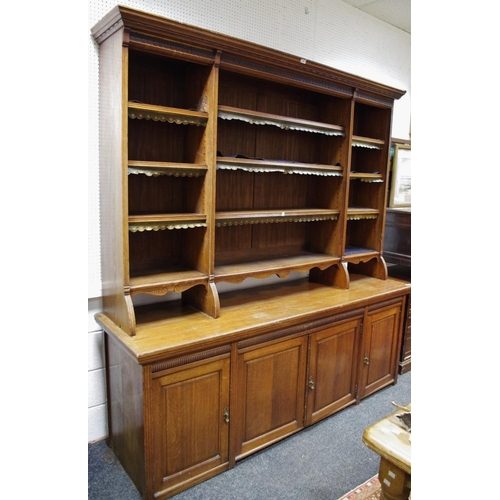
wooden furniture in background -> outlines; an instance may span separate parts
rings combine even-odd
[[[411,491],[411,434],[401,424],[396,415],[405,413],[399,410],[364,430],[362,439],[365,445],[380,456],[379,479],[382,490],[380,500],[405,500],[409,498]],[[411,403],[406,407],[411,408]]]
[[[399,364],[399,372],[402,374],[411,370],[411,292],[408,296],[404,312],[401,348]],[[403,280],[409,283],[411,282],[411,267],[407,266],[396,266],[388,266],[389,276],[394,278]]]
[[[274,50],[125,7],[116,7],[92,29],[100,54],[100,154],[103,311],[95,317],[106,333],[109,442],[144,498],[165,499],[234,465],[236,461],[352,404],[397,380],[403,314],[410,284],[388,278],[383,248],[392,108],[401,91]],[[308,278],[268,286],[219,294],[218,283],[240,284],[246,278],[286,277],[297,270]],[[181,299],[146,305],[140,296],[170,297],[175,291]]]
[[[387,263],[391,263],[400,265],[411,266],[411,208],[387,208],[386,213],[384,248],[384,257]]]
[[[407,206],[399,208],[387,208],[386,215],[384,245],[384,257],[387,263],[391,264],[388,268],[389,276],[411,282],[411,202]],[[402,344],[400,358],[400,373],[405,373],[411,370],[411,293],[408,298],[404,315],[404,320]],[[392,140],[393,147],[397,147],[410,149],[412,144],[408,141],[394,138]],[[396,157],[392,161],[390,178],[394,176],[394,172]]]
[[[403,332],[402,336],[401,351],[399,367],[399,372],[403,374],[411,370],[411,292],[408,296],[404,313]]]
[[[411,282],[411,208],[409,209],[387,209],[384,246],[384,256],[388,264],[388,273],[390,277],[400,279]],[[408,298],[404,317],[403,336],[401,353],[400,358],[400,373],[405,373],[411,370],[411,293]]]

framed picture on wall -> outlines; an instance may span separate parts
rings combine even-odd
[[[395,144],[392,165],[392,177],[390,195],[389,205],[391,208],[402,207],[411,207],[411,146],[406,144]]]

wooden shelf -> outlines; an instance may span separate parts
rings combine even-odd
[[[329,124],[313,121],[260,112],[220,105],[218,114],[219,118],[230,120],[238,120],[257,125],[273,125],[286,130],[292,130],[309,132],[341,137],[345,136],[345,130],[343,126]]]
[[[169,175],[179,177],[199,177],[205,175],[207,171],[207,165],[203,164],[168,162],[133,161],[129,159],[128,164],[128,174],[143,174],[149,176]]]
[[[352,135],[352,147],[360,147],[370,149],[382,149],[386,141],[383,140]]]
[[[175,292],[179,293],[199,284],[204,284],[208,281],[208,277],[202,273],[192,269],[185,268],[183,269],[178,269],[168,272],[148,273],[147,275],[132,277],[130,279],[130,285],[131,295],[142,293],[157,295],[163,295],[169,292]]]
[[[195,213],[185,214],[180,213],[176,214],[159,214],[137,215],[132,215],[128,217],[129,227],[129,231],[134,232],[150,231],[153,230],[155,231],[167,229],[183,229],[199,227],[206,227],[206,215]]]
[[[251,224],[270,223],[295,222],[308,222],[326,220],[338,220],[339,210],[313,209],[297,209],[293,210],[287,209],[281,210],[239,211],[225,211],[216,213],[216,223],[217,227],[225,226]]]
[[[347,219],[350,220],[373,219],[377,218],[379,214],[379,210],[371,208],[363,207],[349,207],[347,213]]]
[[[254,277],[263,278],[275,274],[282,278],[288,276],[290,272],[294,271],[301,272],[306,272],[315,267],[317,267],[323,270],[339,262],[340,257],[304,252],[293,255],[280,255],[271,257],[271,258],[239,263],[218,265],[215,266],[215,282],[226,281],[236,283],[240,282],[249,277]]]
[[[155,105],[132,102],[128,102],[128,116],[133,119],[142,119],[165,122],[187,125],[205,126],[208,120],[208,114],[204,112],[194,111]]]
[[[369,173],[355,172],[351,172],[349,176],[350,180],[360,180],[361,182],[372,183],[383,183],[384,181],[382,174],[378,173]]]
[[[249,159],[245,158],[217,157],[217,169],[226,170],[241,170],[251,172],[260,172],[264,173],[275,172],[286,174],[295,174],[325,176],[337,176],[339,177],[343,175],[343,167],[339,165],[330,165],[310,164],[298,162],[294,162],[267,160]]]
[[[359,257],[360,255],[365,256],[375,256],[379,253],[375,250],[367,248],[351,246],[347,246],[345,249],[344,254],[345,257],[350,257],[354,256]]]

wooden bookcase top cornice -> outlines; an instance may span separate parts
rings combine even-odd
[[[207,63],[217,61],[222,68],[236,67],[240,73],[256,75],[264,73],[276,81],[288,82],[292,80],[299,86],[329,93],[350,95],[361,101],[366,100],[370,102],[377,101],[376,96],[380,105],[392,106],[392,101],[404,95],[404,91],[341,71],[322,64],[243,40],[138,10],[118,5],[90,30],[99,45],[115,32],[123,27],[129,38],[129,43],[141,45],[156,45],[160,51],[162,46],[172,51],[184,49],[195,58],[207,58]]]

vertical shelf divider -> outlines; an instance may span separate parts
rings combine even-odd
[[[215,211],[216,169],[217,116],[218,112],[218,78],[220,54],[217,52],[198,105],[199,110],[208,113],[208,119],[200,149],[196,154],[195,162],[201,161],[207,165],[207,170],[202,198],[199,202],[199,208],[206,214],[207,224],[201,249],[197,256],[199,269],[208,277],[205,286],[197,286],[184,291],[182,295],[182,301],[205,313],[213,318],[218,318],[220,314],[220,302],[218,292],[214,280],[215,230]]]

